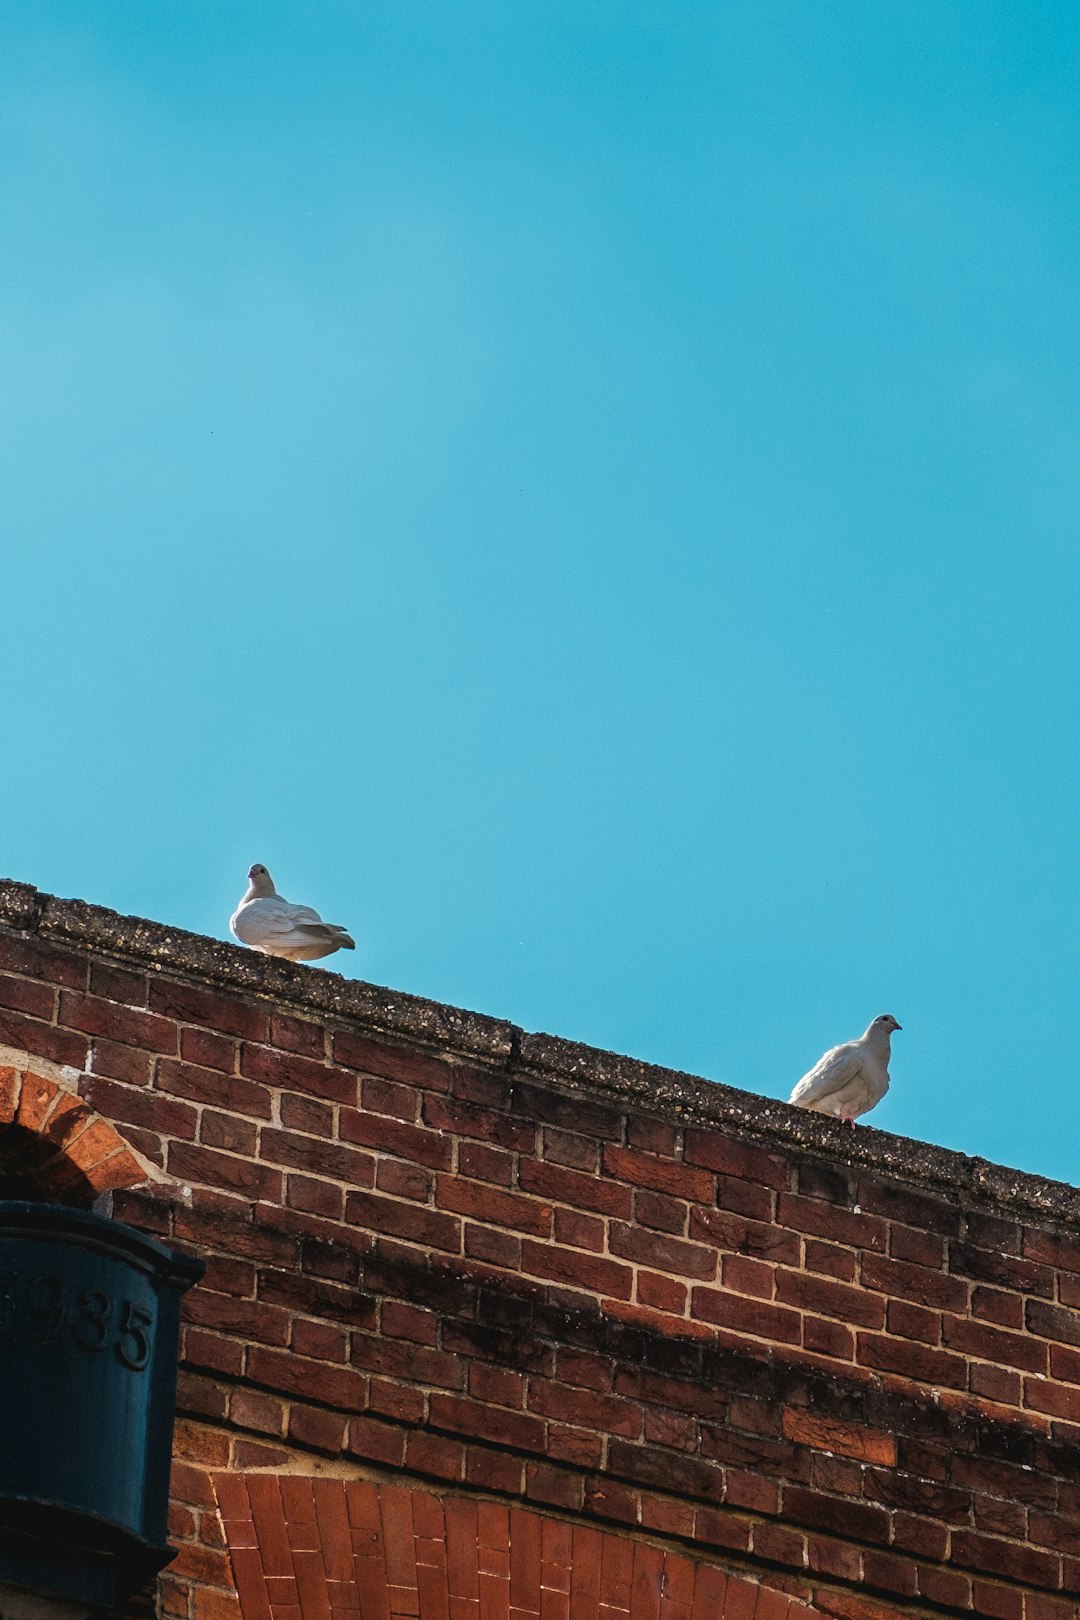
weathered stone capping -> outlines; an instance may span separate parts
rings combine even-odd
[[[210,1475],[318,1473],[508,1505],[656,1546],[723,1571],[731,1593],[748,1585],[850,1620],[901,1614],[983,1614],[999,1620],[1077,1620],[1080,1595],[1080,1194],[1074,1189],[865,1128],[855,1132],[762,1098],[105,911],[0,883],[0,1046],[71,1073],[73,1088],[140,1158],[150,1180],[113,1196],[118,1216],[201,1254],[209,1270],[186,1302],[172,1528],[182,1550],[163,1591],[164,1614],[179,1620],[224,1620],[235,1611],[233,1569]]]
[[[850,1133],[827,1119],[733,1087],[545,1034],[531,1034],[508,1022],[308,967],[264,957],[237,946],[74,900],[62,900],[15,881],[0,879],[0,926],[29,931],[60,946],[97,953],[157,974],[172,970],[189,979],[294,1009],[303,1017],[338,1020],[391,1039],[433,1048],[443,1057],[472,1058],[558,1083],[563,1090],[611,1099],[689,1121],[717,1125],[748,1140],[779,1147],[824,1152],[830,1161],[865,1167],[951,1196],[955,1194],[1024,1214],[1044,1214],[1080,1227],[1080,1188],[874,1129]]]

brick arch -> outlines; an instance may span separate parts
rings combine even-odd
[[[625,1533],[555,1518],[523,1507],[394,1484],[293,1475],[221,1473],[213,1477],[242,1620],[476,1620],[820,1620],[822,1612],[780,1590]]]
[[[104,1191],[133,1186],[146,1179],[146,1171],[114,1126],[57,1081],[32,1071],[0,1066],[0,1174],[28,1184],[41,1196],[72,1205],[88,1205]]]

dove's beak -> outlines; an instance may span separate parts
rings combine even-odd
[[[902,1026],[898,1023],[894,1023],[894,1030],[898,1031],[902,1030]]]

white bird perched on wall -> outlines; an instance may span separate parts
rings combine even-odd
[[[893,1016],[886,1014],[875,1018],[860,1038],[827,1051],[817,1063],[796,1085],[789,1100],[790,1104],[809,1110],[831,1114],[853,1126],[856,1118],[872,1109],[886,1095],[890,1082],[888,1070],[891,1033],[902,1028]]]
[[[230,930],[239,941],[263,953],[296,961],[309,961],[324,957],[341,948],[355,949],[355,941],[342,926],[325,923],[313,909],[290,903],[278,894],[267,868],[259,863],[249,869],[249,883],[230,922]]]

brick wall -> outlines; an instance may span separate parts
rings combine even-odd
[[[983,1614],[1003,1620],[1064,1620],[1080,1613],[1080,1203],[1073,1190],[764,1101],[229,947],[0,884],[0,1046],[50,1075],[115,1128],[150,1179],[113,1195],[116,1216],[201,1254],[209,1269],[186,1303],[172,1530],[182,1550],[165,1588],[165,1613],[189,1620],[223,1620],[232,1584],[213,1484],[214,1471],[327,1467],[432,1482],[667,1543],[849,1620],[906,1612]]]

